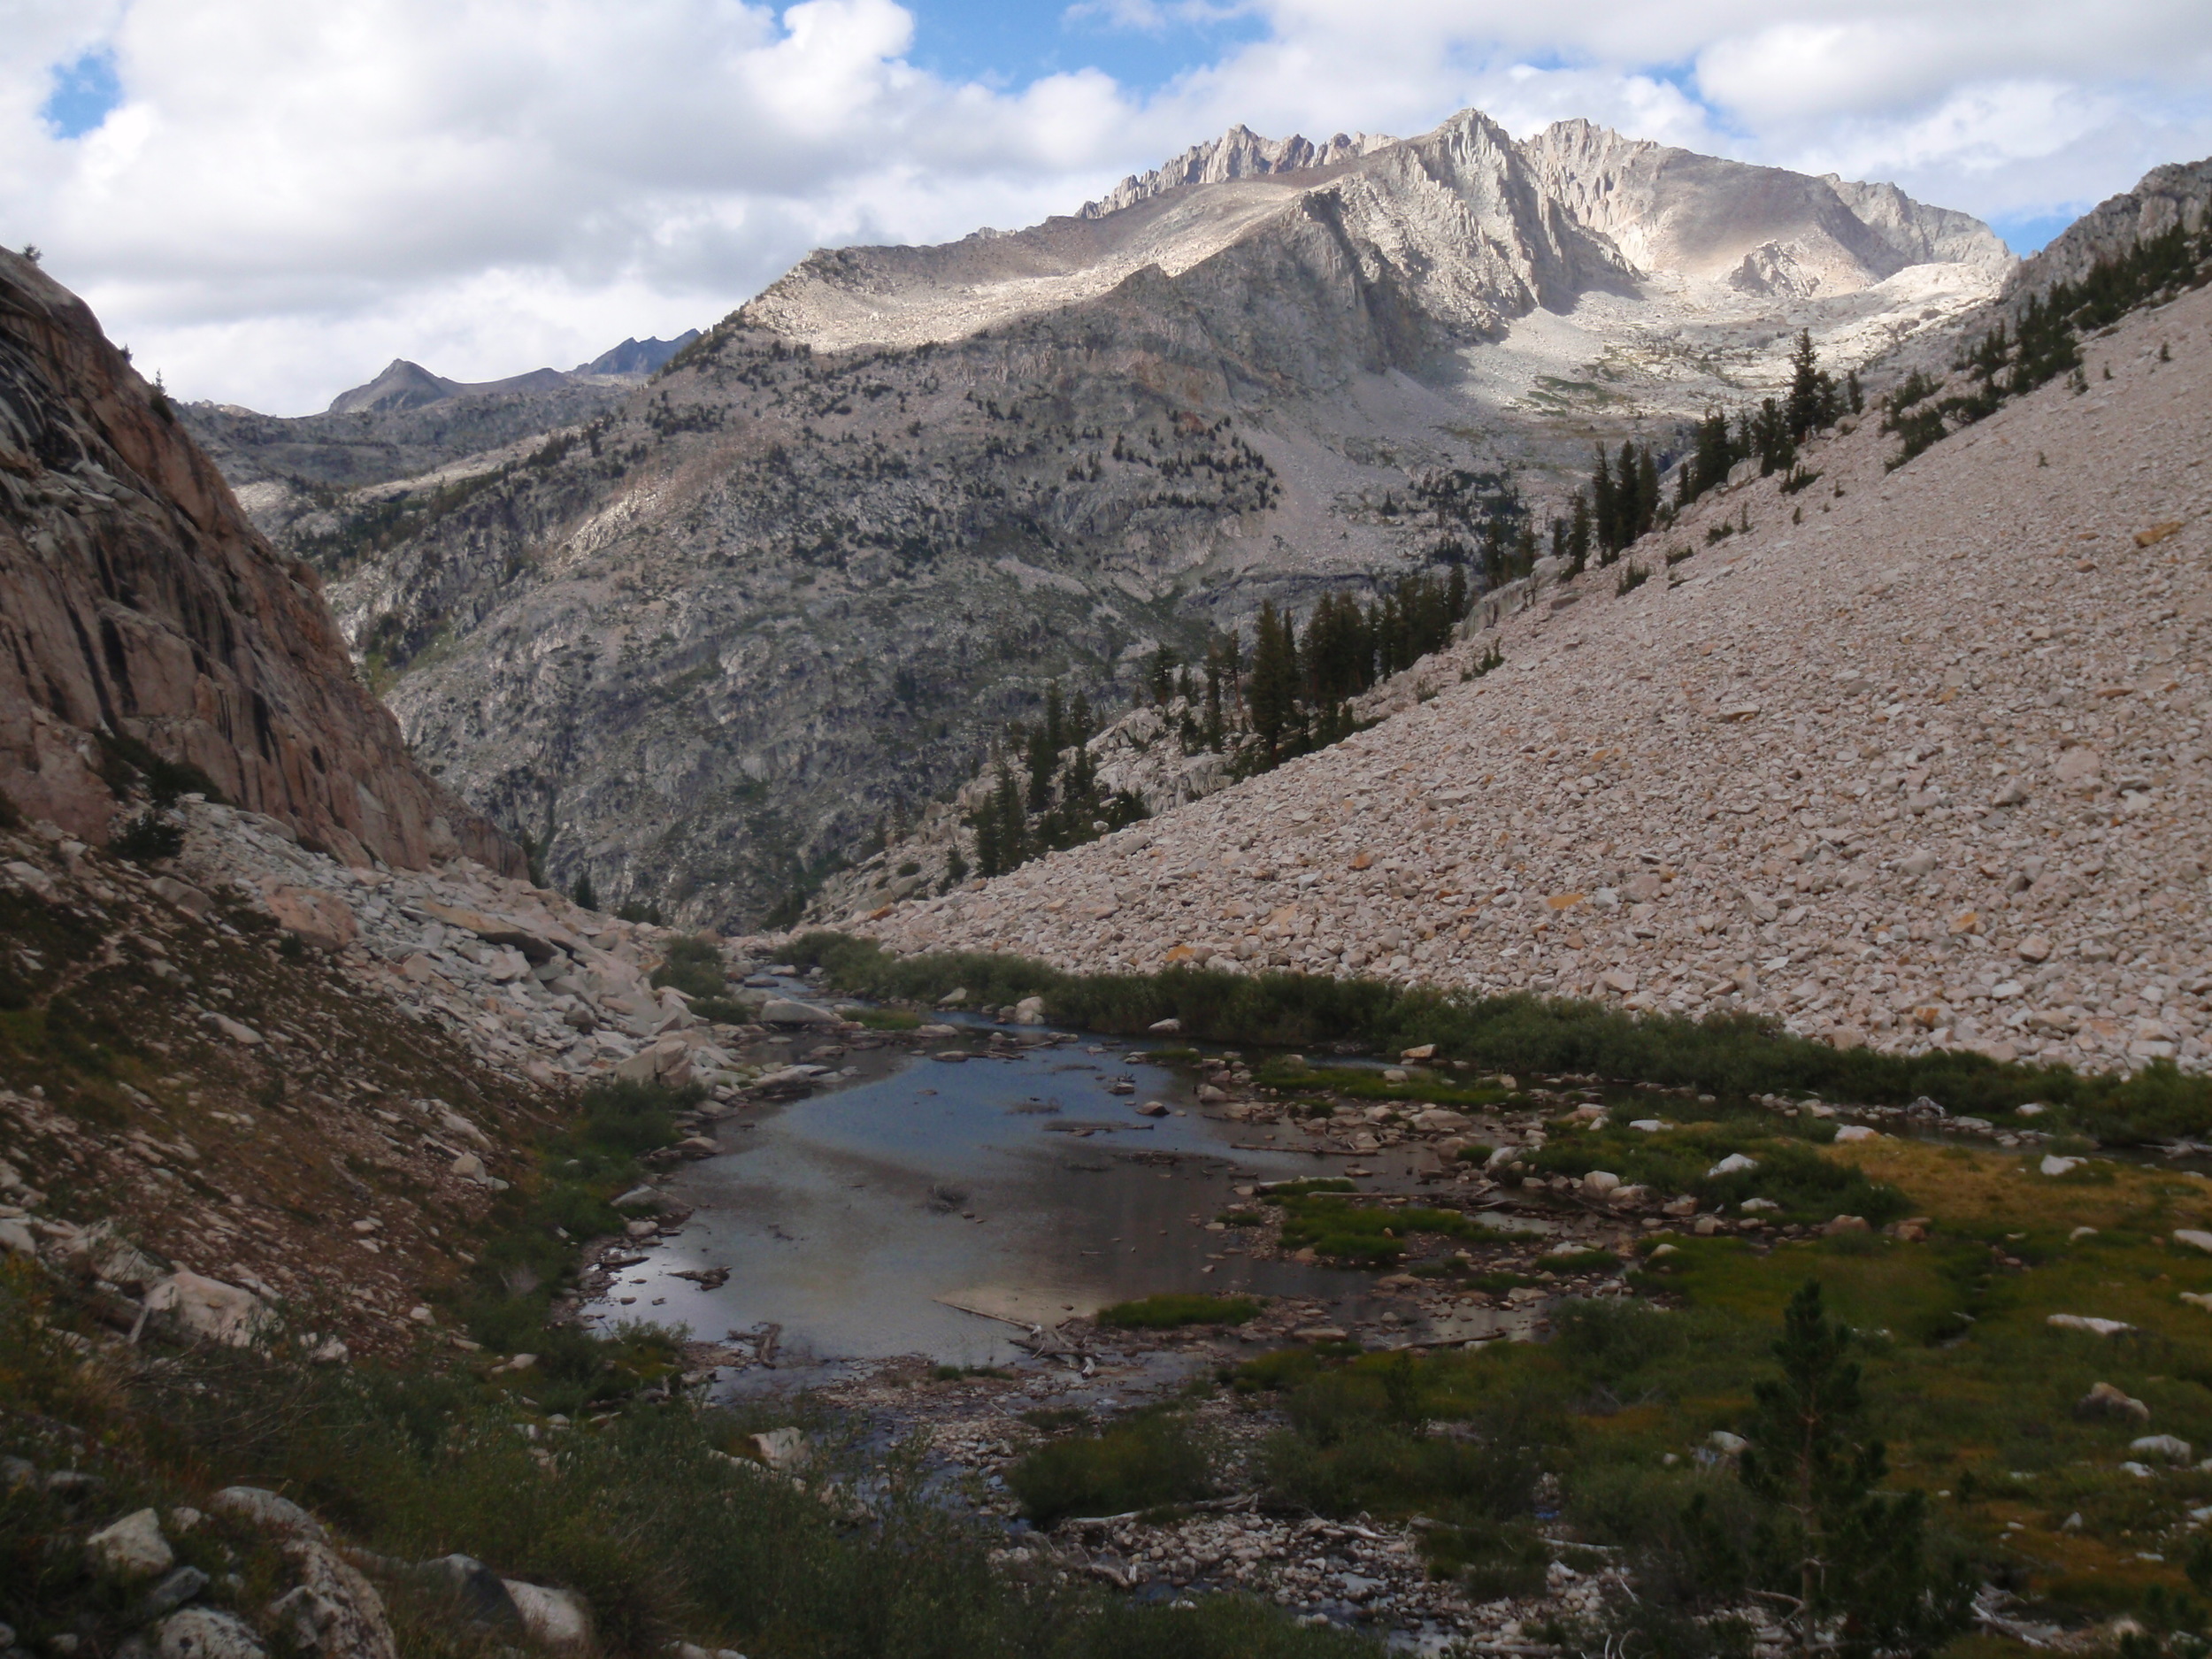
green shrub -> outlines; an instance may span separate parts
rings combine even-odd
[[[135,815],[111,841],[110,850],[118,856],[133,863],[147,864],[174,857],[182,851],[186,836],[182,828],[151,809]]]
[[[1906,1213],[1909,1202],[1894,1188],[1872,1181],[1855,1166],[1828,1159],[1801,1139],[1759,1132],[1767,1126],[1725,1123],[1685,1125],[1654,1134],[1617,1128],[1561,1134],[1525,1160],[1543,1173],[1577,1176],[1601,1168],[1662,1192],[1694,1194],[1705,1207],[1733,1209],[1747,1198],[1762,1197],[1779,1204],[1782,1217],[1801,1222],[1824,1221],[1838,1214],[1855,1214],[1877,1225]],[[1709,1172],[1732,1153],[1755,1159],[1755,1167],[1717,1175]]]
[[[1679,1353],[1686,1342],[1686,1325],[1683,1316],[1627,1299],[1583,1300],[1563,1301],[1551,1310],[1555,1355],[1581,1375],[1602,1383],[1618,1384],[1647,1366],[1665,1362]]]
[[[919,1015],[910,1010],[871,1008],[859,1010],[855,1017],[857,1022],[868,1029],[892,1032],[910,1032],[918,1028],[922,1022]]]
[[[1548,1435],[1509,1394],[1473,1402],[1455,1395],[1463,1371],[1452,1363],[1400,1352],[1343,1362],[1315,1361],[1308,1367],[1280,1373],[1288,1386],[1282,1406],[1291,1426],[1265,1443],[1262,1458],[1269,1491],[1281,1502],[1329,1515],[1421,1513],[1450,1525],[1501,1521],[1528,1513],[1541,1471],[1539,1449]],[[1465,1417],[1469,1430],[1454,1434],[1431,1432],[1432,1417]]]
[[[753,1020],[755,1010],[727,997],[716,995],[695,998],[690,1006],[690,1011],[701,1019],[720,1025],[744,1025]]]
[[[960,985],[985,1002],[1004,1003],[1038,994],[1055,1024],[1135,1036],[1162,1018],[1179,1018],[1187,1039],[1302,1050],[1349,1039],[1390,1052],[1433,1041],[1441,1056],[1489,1072],[1590,1074],[1740,1098],[1769,1093],[1901,1106],[1926,1094],[1954,1113],[1993,1117],[2031,1101],[2054,1108],[2053,1128],[2078,1127],[2108,1143],[2212,1134],[2212,1078],[2183,1076],[2170,1062],[2154,1061],[2130,1077],[2078,1074],[2063,1066],[1998,1063],[1978,1054],[1948,1049],[1912,1056],[1836,1048],[1787,1033],[1777,1020],[1741,1014],[1688,1017],[1632,1013],[1615,1005],[1517,994],[1497,996],[1295,973],[1240,974],[1176,966],[1151,975],[1069,975],[1027,959],[982,952],[889,956],[873,942],[826,929],[803,936],[789,948],[794,961],[824,967],[838,989],[889,999],[929,1002]]]
[[[1095,1432],[1076,1434],[1050,1442],[1025,1456],[1010,1470],[1007,1482],[1033,1521],[1046,1527],[1071,1516],[1119,1514],[1203,1499],[1214,1492],[1211,1454],[1184,1416],[1171,1409],[1155,1408]]]
[[[696,937],[674,939],[666,946],[664,963],[650,975],[653,987],[672,987],[695,998],[720,998],[727,989],[727,976],[718,947],[710,940]]]

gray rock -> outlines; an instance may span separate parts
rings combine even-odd
[[[232,1347],[250,1347],[263,1336],[273,1322],[270,1310],[252,1292],[180,1269],[152,1286],[144,1297],[144,1308],[175,1334],[191,1340],[208,1340]]]
[[[243,1486],[233,1486],[218,1491],[211,1501],[211,1507],[219,1512],[285,1535],[326,1543],[328,1535],[319,1520],[299,1505],[271,1491]]]
[[[586,1647],[592,1638],[588,1604],[573,1591],[538,1586],[523,1581],[507,1580],[503,1581],[526,1632],[535,1640],[553,1648],[573,1649]]]
[[[297,1538],[285,1550],[299,1571],[301,1583],[272,1605],[270,1616],[288,1628],[295,1642],[325,1659],[398,1659],[397,1645],[380,1594],[365,1578],[325,1543]]]
[[[157,1633],[156,1650],[160,1659],[265,1659],[265,1651],[252,1627],[234,1614],[210,1609],[188,1608],[164,1620]]]
[[[505,1582],[481,1562],[464,1555],[455,1554],[419,1563],[414,1571],[417,1576],[451,1593],[464,1615],[471,1620],[488,1624],[515,1624],[520,1623],[520,1614]]]
[[[88,1538],[88,1548],[104,1570],[114,1577],[128,1579],[149,1578],[167,1572],[174,1562],[173,1551],[163,1533],[155,1509],[149,1508],[135,1511]]]
[[[162,1578],[149,1594],[144,1607],[145,1617],[156,1617],[172,1611],[199,1595],[210,1582],[208,1575],[198,1568],[188,1565],[176,1568]]]
[[[837,1017],[827,1010],[787,998],[775,998],[766,1002],[759,1010],[759,1018],[766,1024],[797,1026],[835,1025],[839,1023]]]

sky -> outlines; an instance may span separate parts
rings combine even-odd
[[[2158,163],[2212,155],[2212,4],[2185,0],[1601,0],[1537,7],[1520,0],[811,0],[781,8],[709,0],[0,0],[0,244],[30,245],[177,396],[308,413],[401,356],[463,381],[576,365],[622,340],[711,325],[817,245],[938,241],[1062,213],[1238,121],[1264,134],[1417,134],[1472,105],[1521,135],[1567,116],[1736,159],[1896,182],[1920,199],[1978,213],[2024,252]]]

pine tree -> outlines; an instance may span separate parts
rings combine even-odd
[[[1819,370],[1817,354],[1808,330],[1801,330],[1792,359],[1792,379],[1786,403],[1786,429],[1793,443],[1801,442],[1824,425],[1829,391],[1826,375]]]
[[[1658,473],[1655,456],[1647,445],[1640,454],[1637,465],[1637,508],[1633,534],[1640,536],[1649,532],[1655,526],[1661,498]]]
[[[1639,488],[1640,465],[1639,450],[1632,442],[1623,442],[1615,486],[1616,514],[1610,538],[1611,550],[1617,555],[1636,538],[1641,503]]]
[[[578,874],[572,890],[573,902],[580,908],[589,911],[596,911],[599,907],[588,871]]]
[[[1885,1449],[1878,1441],[1854,1442],[1852,1433],[1863,1412],[1860,1367],[1847,1357],[1855,1335],[1825,1315],[1819,1282],[1809,1279],[1786,1308],[1782,1338],[1773,1345],[1782,1375],[1755,1386],[1755,1410],[1739,1468],[1745,1486],[1773,1508],[1759,1538],[1757,1570],[1768,1598],[1789,1609],[1786,1618],[1805,1654],[1831,1641],[1845,1659],[1930,1655],[1970,1625],[1973,1578],[1958,1562],[1935,1563],[1925,1539],[1925,1494],[1877,1490],[1886,1473]]]
[[[1592,548],[1594,516],[1588,494],[1578,492],[1574,500],[1569,541],[1569,549],[1571,567],[1578,575],[1586,568]]]
[[[1010,770],[1002,763],[995,786],[992,806],[997,823],[997,849],[1002,871],[1010,871],[1025,862],[1028,855],[1025,818],[1019,786]]]
[[[1049,803],[1052,780],[1057,765],[1057,748],[1051,742],[1047,727],[1042,724],[1027,734],[1025,745],[1028,807],[1031,811],[1041,811]]]
[[[1162,643],[1156,647],[1150,662],[1148,677],[1152,700],[1156,704],[1164,705],[1173,694],[1173,676],[1177,663],[1176,656],[1167,645]]]
[[[1094,717],[1087,695],[1079,689],[1073,699],[1068,719],[1067,744],[1079,748],[1087,743],[1094,732]]]
[[[1617,544],[1613,541],[1613,531],[1617,517],[1615,488],[1607,455],[1601,447],[1598,450],[1591,484],[1593,533],[1596,541],[1601,565],[1609,564]]]
[[[997,820],[994,803],[987,800],[972,818],[976,851],[976,867],[979,875],[987,879],[1003,872],[998,845]]]
[[[1299,679],[1293,618],[1287,613],[1279,616],[1271,602],[1263,603],[1258,622],[1247,697],[1253,729],[1272,754],[1295,718]]]
[[[1069,742],[1064,718],[1063,700],[1060,684],[1057,680],[1048,682],[1046,692],[1043,729],[1048,747],[1056,757]]]

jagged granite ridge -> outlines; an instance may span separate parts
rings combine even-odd
[[[1084,204],[1076,216],[1087,219],[1102,218],[1173,189],[1193,185],[1224,182],[1233,179],[1312,171],[1358,157],[1398,141],[1386,135],[1339,134],[1317,145],[1297,134],[1283,140],[1265,140],[1240,123],[1233,125],[1222,137],[1194,145],[1176,158],[1143,175],[1129,175],[1102,198]]]

